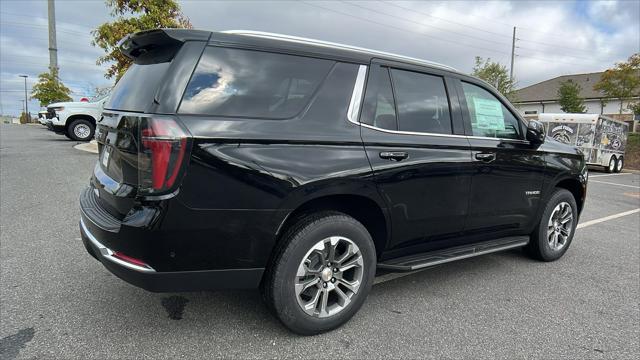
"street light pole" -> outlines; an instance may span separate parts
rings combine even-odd
[[[25,92],[25,113],[27,120],[28,124],[29,123],[31,122],[31,118],[29,115],[28,106],[27,87],[27,79],[28,75],[19,75],[19,77],[23,77],[25,86],[24,88]]]

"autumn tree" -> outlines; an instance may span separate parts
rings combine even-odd
[[[636,53],[629,57],[626,62],[616,63],[614,67],[605,71],[598,82],[594,86],[594,90],[600,91],[609,99],[615,99],[619,100],[619,113],[622,114],[624,101],[638,95],[640,91],[640,53]]]
[[[117,47],[118,42],[127,35],[140,31],[161,28],[192,28],[191,24],[187,17],[182,14],[180,7],[175,0],[105,0],[106,4],[111,10],[111,16],[117,18],[113,21],[105,23],[92,31],[93,38],[92,45],[102,48],[106,54],[97,58],[97,65],[112,63],[105,74],[106,79],[115,77],[116,83],[131,64],[131,60],[122,54]]]
[[[559,103],[563,112],[568,113],[585,113],[587,110],[583,100],[580,96],[582,89],[580,85],[570,80],[566,80],[568,81],[561,82],[559,87],[557,93],[559,99]]]
[[[471,75],[475,76],[489,83],[503,95],[508,98],[511,102],[515,102],[515,81],[509,77],[509,73],[505,65],[503,65],[497,62],[492,62],[490,58],[484,59],[477,56],[475,58],[475,64]]]
[[[46,106],[52,103],[68,101],[73,101],[70,95],[71,91],[61,81],[58,76],[58,69],[53,69],[49,72],[42,73],[38,75],[38,83],[33,86],[31,97],[36,99],[40,102],[40,106]]]

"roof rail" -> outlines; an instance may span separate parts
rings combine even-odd
[[[430,61],[396,54],[359,47],[337,43],[307,38],[274,33],[248,30],[226,30],[221,33],[257,37],[269,39],[279,40],[297,43],[313,45],[330,48],[337,49],[347,50],[391,58],[401,61],[408,61],[422,64],[428,66],[435,67],[458,72],[458,70],[450,66]]]

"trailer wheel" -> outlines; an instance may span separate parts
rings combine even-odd
[[[609,166],[605,168],[607,173],[611,173],[615,172],[617,163],[615,155],[612,155],[609,162]]]
[[[624,163],[624,159],[625,158],[621,157],[617,160],[616,165],[615,172],[618,173],[620,173],[622,171]]]

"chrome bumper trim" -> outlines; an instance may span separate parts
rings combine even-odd
[[[133,264],[121,260],[114,256],[114,252],[108,248],[98,241],[95,237],[88,229],[85,224],[83,219],[81,217],[80,222],[83,231],[86,235],[89,240],[99,251],[101,256],[110,261],[122,266],[136,271],[149,273],[150,272],[157,272],[149,266],[146,267]]]

